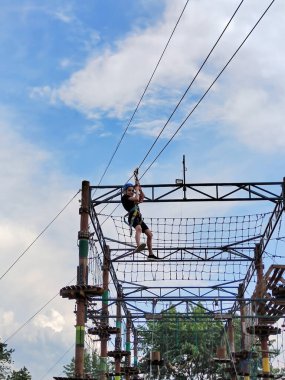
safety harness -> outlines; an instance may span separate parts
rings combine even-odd
[[[130,226],[130,236],[132,236],[132,230],[133,224],[135,219],[138,218],[138,223],[141,224],[142,222],[142,218],[138,205],[135,205],[124,217],[124,222],[128,225]],[[129,220],[129,216],[132,214],[130,221]]]

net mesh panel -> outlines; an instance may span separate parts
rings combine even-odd
[[[243,280],[249,265],[254,255],[254,245],[260,241],[261,235],[271,213],[238,216],[191,218],[155,218],[143,219],[153,233],[153,250],[162,260],[155,262],[147,262],[147,250],[140,253],[133,253],[122,257],[123,253],[131,252],[131,247],[135,247],[134,228],[130,237],[130,227],[124,222],[124,218],[120,216],[111,216],[119,244],[115,247],[110,246],[111,250],[111,257],[119,280],[123,278],[131,282],[141,282],[173,280],[180,280],[214,282],[241,281]],[[142,242],[146,235],[142,234]]]

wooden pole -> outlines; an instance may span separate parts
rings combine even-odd
[[[239,285],[238,294],[240,307],[241,323],[241,351],[243,352],[247,352],[246,341],[246,324],[245,322],[246,308],[244,300],[244,285],[243,283]],[[243,368],[244,376],[244,380],[250,380],[249,374],[248,357],[246,357],[245,362]]]
[[[235,363],[235,348],[234,335],[234,331],[233,322],[232,318],[229,318],[228,321],[228,336],[229,342],[230,356],[233,361],[233,367]],[[234,371],[231,378],[232,380],[236,380],[236,371]]]
[[[121,330],[122,319],[121,310],[121,303],[120,299],[122,298],[122,287],[120,284],[118,290],[117,294],[117,298],[118,298],[116,306],[117,308],[117,317],[116,324],[117,332],[115,340],[115,351],[117,352],[121,352],[122,347]],[[115,358],[115,380],[121,380],[121,355],[117,355]]]
[[[102,335],[100,336],[101,340],[101,344],[100,367],[100,380],[107,380],[107,368],[108,350],[108,346],[107,348],[109,338],[108,327],[109,317],[108,319],[109,312],[108,312],[109,284],[109,274],[110,252],[108,245],[104,253],[103,264],[103,285],[102,308],[102,318],[101,323]]]
[[[130,368],[131,360],[131,344],[130,340],[131,332],[131,320],[129,312],[127,316],[126,331],[126,351],[130,354],[126,356],[126,361],[125,359],[126,365],[126,367]],[[130,380],[130,374],[128,373],[126,373],[126,377],[125,375],[126,380]]]
[[[258,298],[260,298],[262,293],[263,281],[263,268],[264,268],[261,255],[260,254],[260,246],[258,243],[255,248],[255,265],[257,276],[257,287],[258,291],[257,292]],[[263,374],[266,378],[269,375],[270,371],[270,366],[268,348],[268,335],[260,335],[259,337],[261,345],[262,357],[262,368]],[[258,323],[262,324],[262,318],[260,318]],[[261,310],[260,314],[265,314],[265,311]]]
[[[79,263],[77,275],[77,285],[87,285],[88,281],[88,258],[89,236],[88,228],[89,212],[89,181],[82,181],[82,191],[81,206],[79,211],[81,216],[80,221],[80,230],[78,234],[79,244]],[[84,298],[78,298],[76,302],[77,303],[76,316],[76,332],[75,355],[75,376],[78,378],[84,378],[84,343],[85,333],[86,311],[86,303]]]

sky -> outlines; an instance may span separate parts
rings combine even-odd
[[[56,375],[62,375],[62,367],[72,358],[74,347],[74,304],[57,296],[60,289],[75,280],[78,257],[77,234],[79,227],[79,206],[81,182],[86,179],[92,184],[116,185],[124,184],[138,165],[141,171],[147,170],[141,181],[142,185],[172,183],[182,175],[182,156],[186,158],[187,182],[205,182],[282,181],[284,174],[285,142],[284,111],[285,90],[284,67],[285,1],[276,0],[225,69],[221,72],[271,2],[266,0],[245,0],[153,148],[149,150],[240,3],[236,0],[190,0],[162,57],[163,52],[186,2],[181,0],[12,0],[1,0],[0,15],[0,149],[1,199],[0,232],[1,270],[0,337],[14,350],[15,369],[26,366],[35,379],[51,379]],[[231,212],[231,205],[211,209],[211,213]],[[210,206],[196,206],[190,211],[198,216]],[[212,88],[196,106],[211,84]],[[144,91],[154,71],[153,79]],[[138,104],[138,108],[130,123],[131,118]]]

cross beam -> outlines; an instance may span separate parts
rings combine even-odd
[[[275,203],[284,201],[285,187],[285,180],[281,182],[249,182],[227,183],[199,183],[171,184],[143,185],[145,196],[144,202],[179,202],[183,201],[192,202],[231,201],[269,201]],[[109,203],[121,203],[122,186],[116,185],[109,185],[107,186],[90,186],[91,195],[94,192],[97,196],[91,198],[94,205]]]

